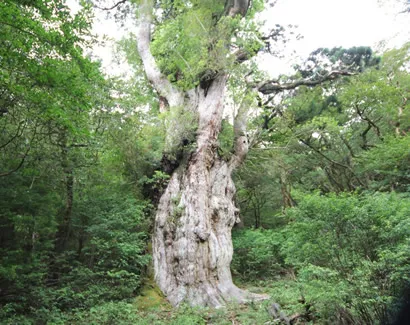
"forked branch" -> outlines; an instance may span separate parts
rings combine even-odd
[[[9,175],[19,170],[23,165],[26,159],[31,148],[29,145],[26,150],[23,154],[19,163],[14,169],[8,170],[10,171],[0,173],[0,177],[4,177]]]

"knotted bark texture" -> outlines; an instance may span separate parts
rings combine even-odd
[[[184,301],[192,305],[221,307],[228,301],[242,302],[266,297],[251,294],[238,288],[233,284],[230,269],[233,251],[231,236],[231,230],[237,219],[238,210],[234,203],[235,187],[231,177],[232,168],[237,165],[237,159],[232,163],[227,162],[219,157],[216,150],[223,110],[223,105],[226,77],[222,76],[215,80],[205,96],[203,90],[197,89],[189,93],[190,100],[186,103],[198,112],[199,120],[197,147],[186,164],[181,165],[174,171],[167,188],[160,200],[156,216],[153,244],[153,253],[156,282],[172,304],[177,305]]]
[[[221,125],[227,76],[227,72],[221,72],[209,81],[209,87],[205,90],[200,85],[188,91],[177,89],[160,71],[150,51],[150,40],[153,0],[142,0],[138,11],[140,16],[137,37],[137,48],[143,63],[147,78],[159,95],[169,105],[169,109],[178,108],[198,117],[195,148],[189,156],[178,162],[180,167],[173,171],[168,186],[160,199],[156,215],[153,239],[153,257],[156,282],[174,307],[184,302],[194,305],[219,307],[230,301],[244,302],[251,300],[262,299],[267,297],[249,293],[238,288],[233,284],[230,269],[233,250],[231,236],[231,230],[237,219],[238,211],[234,203],[235,188],[231,176],[232,170],[242,162],[248,150],[248,144],[244,129],[246,118],[244,109],[238,111],[235,127],[235,153],[229,162],[222,159],[217,152],[218,144],[217,140]],[[234,11],[228,13],[234,15],[236,9],[249,7],[247,1],[242,1],[243,6],[236,0],[232,2]],[[170,129],[166,132],[171,139],[175,130]],[[236,13],[245,14],[245,9]]]

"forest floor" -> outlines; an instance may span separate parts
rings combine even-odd
[[[141,294],[132,301],[124,302],[113,302],[96,307],[86,312],[71,315],[69,324],[120,324],[159,325],[163,324],[172,325],[192,325],[196,324],[217,325],[253,325],[286,324],[282,316],[298,318],[293,324],[312,324],[303,318],[307,307],[298,300],[299,292],[295,281],[287,280],[279,281],[271,281],[249,284],[240,283],[240,287],[245,288],[252,292],[269,294],[272,298],[262,302],[243,304],[230,304],[223,308],[216,309],[212,308],[194,308],[184,305],[177,308],[172,307],[150,280],[142,290]],[[281,311],[272,311],[273,303],[281,303]]]

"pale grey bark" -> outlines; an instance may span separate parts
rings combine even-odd
[[[225,7],[225,14],[230,16],[233,17],[237,15],[245,16],[250,4],[250,0],[226,0]]]
[[[191,105],[190,110],[196,110],[199,118],[196,149],[186,164],[181,164],[171,177],[169,184],[160,200],[156,216],[153,244],[153,254],[156,282],[173,305],[178,305],[184,301],[192,305],[211,306],[217,307],[223,305],[228,301],[242,302],[267,297],[251,294],[238,288],[233,284],[230,269],[233,251],[231,236],[231,229],[238,220],[238,211],[234,203],[235,187],[231,177],[232,170],[237,166],[237,162],[229,163],[219,157],[217,150],[217,140],[221,125],[225,90],[226,76],[222,75],[216,78],[207,92],[207,96],[200,88],[190,92],[186,105]],[[243,160],[246,149],[241,149],[240,157],[235,157],[236,161]]]
[[[137,38],[137,50],[142,60],[147,78],[159,94],[167,100],[170,106],[179,106],[183,104],[183,93],[173,86],[167,78],[160,71],[150,50],[152,16],[153,4],[153,0],[142,0],[138,10],[139,17],[138,21]]]
[[[231,175],[233,170],[242,163],[248,153],[248,140],[246,134],[247,112],[252,96],[245,96],[234,122],[235,143],[233,156],[228,162],[218,155],[218,136],[220,132],[227,79],[227,73],[220,72],[210,80],[205,91],[199,86],[189,91],[184,92],[174,87],[160,71],[150,51],[152,10],[152,0],[143,0],[139,6],[138,44],[137,48],[143,63],[148,80],[157,91],[162,102],[171,109],[177,109],[194,114],[198,121],[195,142],[191,152],[185,155],[171,175],[168,185],[160,199],[156,213],[153,240],[153,256],[155,279],[159,287],[174,307],[184,302],[192,305],[220,307],[228,301],[242,302],[267,298],[267,296],[252,294],[240,289],[233,284],[230,269],[233,251],[231,236],[231,229],[238,220],[238,210],[234,205],[235,188]],[[333,79],[341,75],[351,75],[347,72],[333,71],[319,80],[303,80],[284,84],[268,81],[253,86],[254,90],[266,94],[294,88],[302,85],[313,86],[321,82]],[[229,0],[226,15],[245,15],[249,1]],[[172,135],[175,130],[170,127],[167,131],[167,140],[172,139]]]
[[[147,77],[159,94],[166,99],[170,107],[180,107],[195,114],[198,119],[195,148],[179,165],[172,175],[165,191],[160,199],[155,219],[153,242],[153,260],[156,282],[171,304],[176,306],[184,302],[194,305],[219,307],[230,301],[242,302],[266,298],[266,296],[252,294],[240,289],[233,284],[230,269],[233,251],[231,236],[231,229],[238,220],[238,211],[234,203],[235,187],[231,177],[232,172],[245,158],[247,151],[247,141],[245,133],[246,117],[244,107],[238,112],[236,127],[236,153],[229,163],[218,155],[218,137],[221,127],[227,75],[223,73],[216,77],[206,91],[198,87],[184,93],[176,89],[160,72],[150,51],[150,28],[152,5],[151,0],[143,0],[140,10],[140,18],[138,36],[138,51],[142,59]]]
[[[234,150],[235,154],[231,157],[230,164],[231,169],[237,168],[245,159],[249,149],[249,143],[248,138],[246,132],[247,128],[248,112],[249,108],[252,104],[251,96],[247,96],[247,94],[245,94],[234,120]]]

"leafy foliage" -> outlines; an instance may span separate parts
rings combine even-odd
[[[233,237],[234,251],[234,257],[231,266],[234,272],[239,274],[243,278],[248,280],[270,278],[279,274],[283,267],[283,259],[280,253],[280,247],[283,241],[283,238],[281,234],[272,230],[265,230],[255,229],[235,232]]]
[[[168,112],[163,113],[164,125],[164,129],[171,129],[175,131],[165,139],[164,151],[171,157],[175,159],[179,151],[185,146],[187,147],[194,142],[198,125],[197,117],[195,113],[188,110],[182,107],[174,107]]]
[[[3,0],[0,5],[0,319],[4,324],[131,324],[233,324],[268,324],[277,322],[268,311],[273,301],[279,302],[288,315],[296,315],[301,322],[341,324],[352,323],[375,324],[391,321],[400,305],[403,288],[410,286],[410,219],[409,86],[409,44],[376,58],[368,47],[318,49],[290,80],[300,77],[317,78],[326,69],[350,65],[360,74],[312,88],[302,87],[286,93],[276,101],[261,102],[257,116],[251,122],[250,138],[256,147],[235,177],[238,188],[237,202],[242,208],[243,228],[234,232],[235,255],[232,265],[235,276],[243,282],[259,285],[273,297],[268,302],[246,306],[230,306],[225,310],[197,309],[183,306],[172,312],[150,285],[150,235],[154,207],[146,199],[158,200],[170,177],[160,169],[164,151],[173,160],[185,159],[193,148],[197,127],[196,114],[177,106],[159,118],[135,108],[150,104],[155,114],[159,104],[142,75],[142,67],[130,40],[123,40],[119,48],[130,60],[135,76],[128,81],[110,80],[101,73],[99,65],[84,55],[83,50],[95,41],[90,33],[92,13],[88,4],[74,16],[60,0],[38,1]],[[160,1],[152,49],[161,69],[174,84],[183,89],[191,88],[223,71],[232,71],[231,87],[245,88],[243,75],[256,66],[235,66],[232,51],[238,48],[253,56],[263,45],[256,25],[249,20],[261,7],[261,1],[253,2],[246,19],[224,17],[222,1]],[[224,120],[219,139],[218,155],[229,161],[233,147],[234,129]],[[176,131],[165,139],[164,128]]]
[[[407,195],[376,193],[367,193],[362,195],[350,194],[324,196],[317,194],[304,195],[299,201],[298,208],[287,209],[288,224],[277,230],[250,230],[235,233],[236,254],[232,268],[248,279],[261,280],[267,277],[284,277],[285,273],[295,274],[288,281],[270,284],[273,288],[291,286],[282,295],[273,290],[276,301],[288,307],[291,312],[299,312],[303,307],[298,301],[302,298],[309,307],[309,316],[320,322],[329,321],[335,323],[352,320],[371,324],[389,321],[400,303],[401,290],[409,285],[408,273],[410,269],[408,254],[409,248],[409,217],[410,201]]]
[[[336,47],[331,49],[327,48],[320,48],[312,52],[307,59],[303,66],[299,66],[297,67],[303,77],[318,77],[322,71],[330,68],[333,69],[340,69],[344,67],[348,67],[351,69],[361,72],[370,67],[377,66],[380,62],[380,57],[374,56],[372,49],[369,47],[360,46],[362,47],[354,47],[347,49],[340,47]]]
[[[1,320],[7,323],[32,323],[63,322],[57,318],[62,310],[88,308],[107,300],[116,300],[132,296],[139,290],[150,259],[147,248],[151,206],[133,193],[139,189],[127,185],[123,163],[116,158],[116,150],[109,150],[110,137],[105,132],[115,134],[120,129],[121,117],[109,108],[120,104],[120,99],[115,103],[108,90],[114,85],[101,74],[98,64],[83,56],[82,48],[90,45],[91,11],[87,6],[74,17],[61,1],[48,1],[8,1],[0,3],[0,59],[1,63],[0,74],[0,129],[0,243],[0,287]]]
[[[235,232],[234,236],[238,254],[234,257],[233,268],[242,277],[257,281],[263,279],[262,285],[272,287],[272,297],[291,314],[298,313],[306,321],[337,324],[352,323],[376,324],[392,322],[405,294],[404,290],[409,286],[408,233],[409,211],[408,170],[409,148],[407,126],[408,103],[404,94],[408,88],[408,44],[403,49],[387,52],[376,67],[368,67],[355,77],[313,88],[300,87],[275,102],[262,107],[262,115],[253,120],[257,128],[263,126],[263,131],[256,133],[256,148],[249,154],[250,158],[236,175],[239,201],[244,215],[245,226],[255,226],[272,229],[260,231],[248,230]],[[253,218],[247,212],[258,213],[257,206],[262,212],[264,222],[258,223],[248,222]],[[265,260],[266,250],[270,251],[270,244],[280,248],[271,257]],[[255,204],[250,194],[261,201],[265,194],[266,205]],[[269,268],[264,262],[278,262]],[[265,280],[266,273],[274,280]],[[261,248],[259,242],[265,243]]]
[[[194,1],[190,2],[178,1],[161,1],[159,4],[162,10],[157,18],[158,25],[154,33],[151,48],[153,54],[156,58],[161,71],[174,83],[182,89],[190,89],[199,84],[214,79],[216,74],[231,70],[235,59],[230,50],[238,47],[250,54],[255,54],[261,47],[263,43],[256,32],[257,25],[249,20],[263,8],[262,1],[253,1],[245,22],[240,19],[224,16],[224,2],[211,0],[209,1]],[[234,42],[231,35],[235,35]]]

